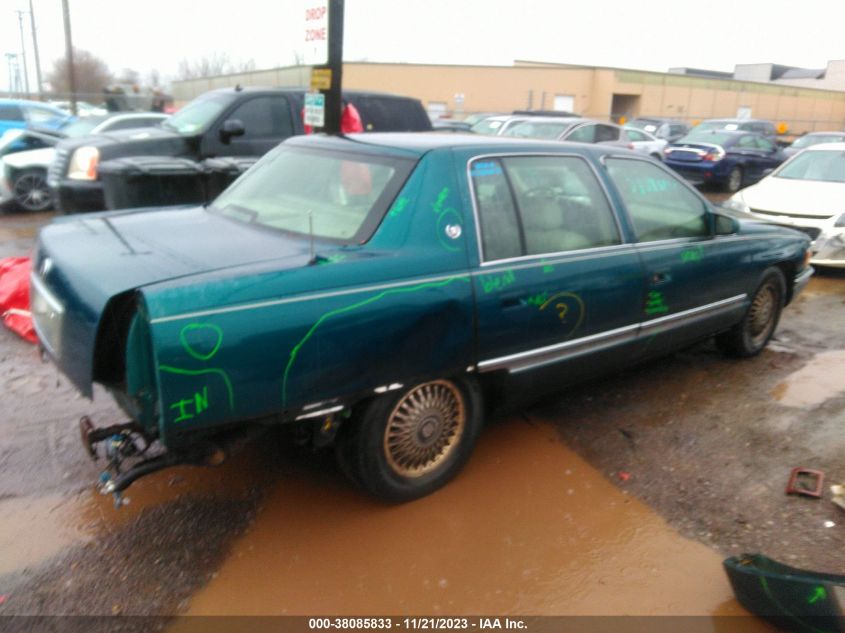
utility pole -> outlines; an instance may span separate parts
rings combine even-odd
[[[341,99],[342,80],[343,54],[344,14],[344,0],[329,0],[328,26],[329,32],[327,67],[331,70],[331,84],[329,90],[325,92],[326,97],[325,130],[327,134],[341,134],[342,98]]]
[[[29,96],[29,89],[28,72],[26,59],[24,34],[23,27],[23,16],[25,12],[21,10],[15,10],[18,15],[21,49],[21,56],[23,68],[25,93]]]
[[[36,23],[34,13],[32,0],[29,0],[29,11],[31,19],[31,30],[32,34],[35,63],[38,98],[43,98],[42,78],[38,45],[36,31]]]
[[[66,56],[68,77],[70,92],[70,97],[71,111],[74,116],[77,115],[76,83],[71,31],[70,16],[68,0],[62,0],[65,37]]]

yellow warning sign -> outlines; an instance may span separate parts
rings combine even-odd
[[[328,90],[331,86],[332,73],[331,69],[313,69],[311,75],[311,81],[310,85],[312,90]]]

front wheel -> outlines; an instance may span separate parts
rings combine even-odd
[[[341,429],[336,448],[338,460],[344,472],[371,494],[387,501],[398,502],[409,501],[426,495],[441,487],[454,477],[469,457],[482,427],[482,399],[480,391],[474,379],[452,378],[424,382],[398,392],[380,397],[366,404],[360,412]]]
[[[22,172],[14,178],[12,188],[16,204],[25,211],[32,212],[44,211],[51,206],[51,198],[46,179],[46,171],[38,169],[30,169]]]
[[[769,268],[764,273],[761,281],[751,300],[751,304],[742,320],[730,330],[717,336],[716,342],[727,354],[737,357],[751,357],[761,352],[771,338],[777,326],[785,302],[786,286],[783,274],[778,268]]]

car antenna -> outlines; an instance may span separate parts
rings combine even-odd
[[[313,214],[310,209],[308,212],[309,233],[310,243],[310,255],[309,264],[313,264],[317,262],[316,261],[314,243],[313,218]]]

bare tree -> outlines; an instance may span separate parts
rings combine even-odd
[[[112,75],[105,62],[90,52],[82,49],[74,48],[73,54],[76,88],[77,94],[94,95],[101,95],[103,91],[112,81]],[[51,71],[45,77],[55,92],[64,93],[70,93],[69,66],[66,57],[61,57],[54,63]]]
[[[120,83],[134,85],[139,85],[141,82],[141,76],[139,72],[130,68],[123,68],[115,78],[116,83]]]
[[[253,71],[256,66],[254,60],[234,61],[224,52],[216,51],[209,55],[192,60],[183,59],[178,63],[177,80],[183,80],[215,76],[219,75]]]

